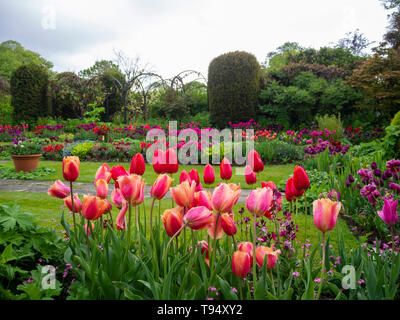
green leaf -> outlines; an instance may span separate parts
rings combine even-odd
[[[238,300],[237,294],[233,292],[228,282],[217,276],[218,281],[223,294],[225,299],[230,300]]]
[[[3,251],[0,257],[0,262],[3,264],[5,264],[10,261],[15,260],[15,256],[14,258],[13,253],[12,244],[9,244]]]

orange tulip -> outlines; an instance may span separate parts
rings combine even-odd
[[[232,270],[235,275],[241,278],[244,278],[248,273],[250,269],[251,265],[250,266],[251,261],[250,256],[247,252],[241,251],[238,250],[233,253],[232,262]]]
[[[156,199],[160,200],[165,196],[169,189],[172,183],[173,179],[169,176],[166,174],[162,174],[157,177],[151,189],[151,196]]]
[[[72,182],[76,181],[79,175],[80,166],[80,162],[79,157],[73,156],[68,156],[63,158],[63,165],[62,163],[63,171],[63,175],[64,179],[70,182]]]
[[[162,218],[167,235],[170,237],[174,236],[182,227],[183,223],[183,220],[179,208],[169,209],[165,211],[161,218]]]
[[[313,213],[315,226],[322,232],[324,233],[331,230],[335,227],[337,220],[338,215],[341,208],[341,202],[335,202],[327,198],[325,199],[321,199],[313,201]]]
[[[82,214],[86,219],[91,220],[97,220],[101,215],[109,210],[109,205],[107,201],[95,196],[86,196],[85,194],[83,201],[82,210]]]
[[[52,184],[48,190],[48,195],[62,199],[63,199],[69,196],[70,194],[70,188],[65,185],[62,181],[58,180],[56,180],[53,185]]]
[[[272,247],[260,246],[256,248],[256,260],[257,264],[260,268],[262,267],[264,263],[265,256],[266,254],[268,258],[267,263],[267,270],[269,270],[273,269],[277,261],[278,255],[282,252],[279,250],[274,251]]]
[[[171,192],[173,199],[177,205],[181,206],[182,207],[190,208],[192,206],[194,197],[195,188],[196,186],[194,180],[190,185],[188,181],[185,181],[175,187],[171,188]]]

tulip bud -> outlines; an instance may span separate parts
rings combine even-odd
[[[204,177],[203,175],[204,183],[207,184],[213,184],[215,180],[215,172],[213,167],[209,164],[207,164],[204,169]]]
[[[53,185],[52,184],[48,190],[48,195],[62,199],[63,199],[69,196],[70,194],[70,188],[65,185],[62,181],[58,180],[56,180]]]
[[[255,184],[257,181],[256,175],[253,171],[250,166],[246,166],[244,171],[245,179],[246,183],[249,185]]]
[[[250,257],[250,262],[251,268],[253,265],[253,244],[250,242],[241,242],[238,247],[238,250],[241,251],[248,253]]]
[[[105,163],[101,165],[96,172],[94,182],[95,186],[98,179],[104,179],[108,184],[111,179],[112,175],[108,165],[109,164]]]
[[[100,179],[96,181],[96,186],[97,196],[101,198],[106,198],[108,195],[108,185],[105,179]]]
[[[189,175],[192,181],[195,181],[197,187],[200,183],[200,181],[198,171],[196,169],[192,169],[189,173]]]
[[[115,188],[119,188],[118,179],[121,176],[128,176],[128,173],[122,165],[118,165],[113,167],[112,167],[110,171],[112,176],[112,178],[115,182]]]
[[[305,190],[306,190],[309,188],[310,184],[308,176],[305,170],[301,167],[297,165],[296,164],[294,171],[293,178],[293,182],[296,189],[300,191]]]
[[[170,148],[169,147],[166,151],[165,155],[166,157],[166,173],[168,173],[172,174],[178,172],[179,168],[178,159],[177,160],[177,155],[174,149]]]
[[[244,278],[248,273],[250,269],[250,255],[246,252],[240,251],[236,251],[233,253],[232,262],[232,270],[235,275],[241,278]]]
[[[79,175],[80,166],[80,162],[79,157],[73,156],[68,156],[63,158],[63,165],[62,163],[63,169],[63,175],[64,179],[70,182],[72,182],[76,181]]]
[[[205,254],[205,261],[208,266],[209,264],[209,252],[213,251],[209,247],[207,241],[203,240],[197,243],[197,245],[201,247],[201,253],[202,255]]]
[[[190,185],[192,181],[192,180],[189,174],[186,170],[182,170],[181,174],[180,175],[180,183],[185,182],[183,181],[188,181]]]
[[[260,156],[256,150],[251,150],[248,155],[248,158],[249,164],[252,170],[253,171],[257,173],[263,171],[264,167],[264,165],[262,161]]]
[[[129,174],[136,174],[141,176],[144,174],[146,167],[145,168],[145,163],[143,155],[140,153],[138,153],[132,158],[129,171]]]

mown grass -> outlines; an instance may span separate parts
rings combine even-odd
[[[63,201],[59,199],[50,197],[46,194],[33,192],[24,192],[2,191],[0,194],[0,204],[16,201],[21,206],[22,210],[32,213],[41,224],[60,231],[63,229],[60,224],[62,212],[67,213],[63,205]],[[295,224],[298,224],[299,230],[296,241],[300,242],[299,246],[305,242],[305,232],[307,229],[307,239],[309,239],[313,247],[320,244],[320,233],[315,227],[313,221],[313,217],[309,215],[307,216],[299,213],[296,217],[295,213],[292,217]],[[328,233],[330,237],[330,244],[337,249],[337,232],[342,233],[347,249],[354,248],[357,246],[357,240],[350,231],[347,225],[344,221],[339,219],[337,224],[334,230]],[[167,209],[172,207],[171,199],[165,199],[155,203],[153,214],[153,219],[154,223],[160,223],[161,232],[164,232],[164,227],[160,215]],[[248,224],[241,227],[238,225],[237,241],[252,241],[250,234],[252,219]],[[152,199],[145,199],[144,203],[146,215],[146,233],[149,237],[150,210]],[[244,207],[245,209],[244,216],[251,217],[244,204],[238,204],[234,206],[235,220],[239,220],[240,216],[237,212]],[[206,231],[196,232],[198,240],[206,239],[207,235]],[[140,220],[143,225],[142,229],[144,232],[144,219],[143,206],[140,206]],[[267,226],[269,230],[275,231],[275,226],[272,221],[267,220]],[[119,210],[114,207],[112,211],[114,223]],[[72,224],[72,217],[67,214],[67,220]],[[187,238],[189,239],[191,233],[187,232]],[[182,241],[182,234],[178,237]],[[134,225],[134,216],[131,221]]]
[[[261,181],[273,181],[276,185],[285,181],[293,172],[295,164],[285,164],[283,165],[266,165],[263,171],[257,176],[258,184],[259,186]],[[94,179],[95,174],[98,168],[103,163],[99,162],[81,162],[79,178],[78,178],[77,182],[91,183]],[[55,173],[39,179],[43,181],[53,181],[57,179],[63,180],[62,171],[62,161],[48,161],[40,160],[38,168],[46,167],[55,169]],[[244,172],[244,167],[233,167],[233,174],[231,179],[229,182],[238,184],[239,182],[243,189],[250,189],[255,187],[253,186],[248,186],[245,181]],[[204,183],[203,179],[204,165],[180,165],[178,173],[173,175],[174,180],[173,185],[179,184],[179,175],[184,169],[188,172],[193,168],[198,170],[201,182]],[[151,164],[146,164],[146,170],[143,177],[146,182],[146,185],[152,185],[158,175],[154,171]],[[217,183],[221,181],[220,176],[219,165],[214,165],[216,181],[211,187],[215,187]],[[124,163],[108,162],[110,168],[121,163],[128,171],[130,163]],[[13,168],[14,166],[13,161],[1,162],[2,166]]]

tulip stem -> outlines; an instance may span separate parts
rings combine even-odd
[[[156,198],[153,198],[152,204],[151,204],[150,219],[150,227],[151,235],[153,234],[152,229],[152,222],[153,210]]]
[[[270,275],[271,279],[272,291],[275,296],[276,296],[276,292],[274,280],[273,276],[272,269],[270,269]]]
[[[139,252],[141,251],[140,248],[141,250],[140,242],[141,244],[140,237],[140,227],[139,220],[138,209],[138,205],[135,205],[135,209],[136,225],[136,229],[138,236],[138,240],[139,244],[138,249],[139,247]]]
[[[253,292],[254,298],[256,295],[256,215],[254,215],[253,230]]]
[[[70,181],[70,185],[71,199],[71,204],[73,219],[74,229],[76,232],[76,224],[74,208],[74,204],[73,189],[73,185],[72,181]]]
[[[240,299],[243,300],[242,285],[242,280],[239,276],[239,285]]]
[[[90,252],[89,237],[89,232],[91,232],[90,229],[91,229],[90,227],[91,223],[89,221],[91,220],[87,219],[86,237],[86,240],[88,252],[88,257],[90,260]]]
[[[322,252],[322,264],[321,271],[320,286],[318,291],[317,298],[315,299],[319,300],[323,285],[323,279],[325,268],[325,232],[322,232]]]
[[[234,251],[237,251],[237,247],[236,242],[234,235],[232,235],[232,239],[234,247]]]
[[[184,229],[185,231],[186,224],[183,224],[181,228],[173,235],[167,244],[166,248],[163,255],[164,255],[163,262],[164,260],[164,277],[166,277],[167,273],[167,253],[170,245],[173,240],[178,236],[182,229]]]
[[[110,209],[109,213],[111,221],[111,226],[113,230],[114,227],[112,214]]]
[[[129,202],[128,206],[129,210],[128,221],[128,235],[127,239],[128,245],[128,250],[129,248],[130,241],[131,227],[131,212],[132,214],[131,206],[132,206],[130,202]]]
[[[145,205],[145,201],[143,201],[143,205],[144,219],[144,236],[146,236],[147,226],[146,227],[147,222],[146,213]]]
[[[211,276],[213,275],[215,260],[216,260],[217,242],[217,229],[220,216],[220,214],[221,213],[217,212],[217,216],[216,221],[214,232],[214,244],[213,246],[214,250],[214,254],[212,256],[211,272]]]

